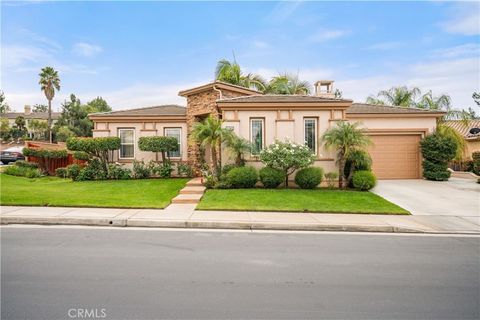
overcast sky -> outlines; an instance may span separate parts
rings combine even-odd
[[[60,72],[62,88],[53,101],[54,110],[59,110],[61,104],[72,92],[84,102],[101,95],[115,109],[174,103],[185,105],[185,100],[177,95],[178,91],[213,80],[216,62],[222,58],[233,59],[233,53],[245,71],[258,73],[267,78],[282,72],[298,73],[301,79],[313,82],[322,79],[332,79],[345,97],[360,101],[380,90],[399,85],[417,86],[424,90],[432,90],[434,95],[450,94],[455,108],[473,107],[472,93],[479,90],[480,60],[480,7],[478,2],[334,2],[114,2],[99,2],[1,1],[1,86],[11,107],[19,111],[27,104],[46,103],[38,85],[38,73],[43,66],[52,66]]]

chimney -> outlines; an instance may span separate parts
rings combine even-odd
[[[333,89],[333,85],[334,81],[332,80],[320,80],[316,82],[315,83],[315,95],[319,97],[331,98],[335,98],[335,95]]]
[[[24,111],[25,115],[28,115],[32,113],[32,110],[30,105],[25,105],[24,107]]]

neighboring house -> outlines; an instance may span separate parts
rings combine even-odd
[[[480,152],[480,120],[469,120],[467,125],[466,121],[458,120],[449,120],[445,124],[453,128],[458,131],[462,135],[463,135],[466,141],[465,159],[472,159],[472,152]]]
[[[0,116],[8,119],[10,127],[15,126],[15,120],[20,116],[25,118],[27,131],[31,137],[30,127],[29,127],[31,120],[35,119],[36,120],[43,120],[48,121],[48,112],[32,112],[31,106],[25,104],[24,112],[8,112]],[[52,126],[57,121],[61,114],[61,112],[52,112]]]
[[[93,137],[108,136],[117,136],[121,138],[122,147],[114,156],[113,160],[121,162],[131,162],[135,159],[146,160],[155,159],[155,155],[149,152],[143,152],[138,149],[138,138],[142,136],[157,135],[168,135],[180,137],[180,150],[172,155],[174,161],[187,161],[198,168],[200,151],[199,146],[188,138],[192,125],[210,115],[223,119],[224,126],[254,144],[251,154],[245,155],[249,165],[261,167],[258,155],[259,150],[279,139],[289,139],[298,143],[306,144],[318,155],[314,165],[323,167],[325,172],[336,171],[335,151],[325,150],[321,143],[320,138],[324,132],[338,121],[361,122],[375,144],[368,149],[373,159],[373,170],[380,179],[421,178],[421,156],[419,148],[419,142],[423,136],[435,130],[437,117],[443,116],[442,112],[410,108],[384,106],[355,103],[351,100],[334,98],[333,89],[333,81],[320,81],[316,83],[315,95],[310,96],[294,95],[265,95],[257,91],[217,81],[208,84],[179,92],[179,95],[188,99],[186,108],[174,105],[169,105],[92,114],[88,117],[95,123]],[[223,165],[231,161],[228,153],[224,149],[221,155]],[[209,151],[205,155],[209,163]]]

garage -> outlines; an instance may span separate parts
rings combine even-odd
[[[373,144],[368,150],[372,158],[373,162],[372,169],[378,179],[416,179],[420,178],[420,168],[421,160],[419,146],[421,138],[421,134],[379,134],[370,136]]]

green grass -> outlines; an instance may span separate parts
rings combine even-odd
[[[1,205],[60,206],[107,207],[138,208],[165,208],[184,186],[189,179],[161,179],[127,180],[94,181],[74,182],[70,180],[53,177],[46,177],[31,179],[0,174],[1,191],[0,200]]]
[[[277,189],[273,190],[261,189],[238,189],[234,190],[208,190],[197,207],[197,209],[204,210],[235,210],[268,211],[287,211],[335,213],[354,213],[377,214],[409,214],[409,212],[377,195],[369,192],[335,190],[323,189],[311,190],[289,189]]]

